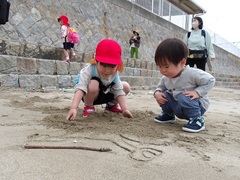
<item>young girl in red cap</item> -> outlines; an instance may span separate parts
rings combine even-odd
[[[61,27],[61,37],[63,41],[63,50],[64,54],[65,58],[64,56],[64,61],[69,62],[70,62],[70,59],[68,51],[70,51],[71,55],[71,59],[75,58],[76,55],[73,49],[74,49],[74,44],[70,42],[69,43],[67,37],[69,25],[69,20],[67,16],[66,16],[63,15],[58,18],[58,22],[60,23]]]
[[[67,121],[75,118],[77,113],[77,108],[81,100],[86,104],[83,111],[83,117],[86,117],[90,115],[95,112],[94,105],[106,104],[105,111],[109,111],[117,113],[122,113],[126,117],[132,117],[131,113],[128,109],[125,96],[130,92],[130,85],[126,82],[121,80],[118,72],[122,72],[123,68],[123,63],[121,59],[121,53],[122,53],[120,45],[116,41],[109,39],[104,39],[98,43],[96,49],[95,58],[91,60],[89,64],[80,71],[78,83],[75,86],[75,92],[71,107],[66,117]]]

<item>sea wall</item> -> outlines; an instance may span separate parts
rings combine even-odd
[[[88,62],[95,50],[96,44],[102,39],[107,37],[117,40],[122,47],[123,53],[123,59],[129,58],[129,45],[128,41],[132,34],[132,30],[136,29],[140,31],[141,40],[140,53],[140,60],[149,61],[154,61],[154,55],[157,45],[164,39],[173,37],[182,39],[186,32],[185,30],[137,6],[126,0],[71,0],[67,1],[63,0],[56,1],[52,0],[8,0],[11,4],[10,9],[9,22],[4,25],[0,25],[0,54],[5,55],[23,56],[25,57],[47,59],[58,60],[62,60],[62,43],[60,37],[60,27],[57,21],[58,17],[63,14],[67,15],[70,19],[70,25],[74,27],[78,30],[81,40],[79,44],[75,46],[78,57],[75,61],[84,62]],[[214,45],[216,55],[216,59],[212,64],[214,73],[233,75],[240,76],[240,59],[232,54]]]

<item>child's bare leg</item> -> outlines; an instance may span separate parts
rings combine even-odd
[[[76,55],[73,48],[71,48],[70,51],[73,57],[74,54],[75,55]]]
[[[126,94],[126,95],[130,92],[131,88],[129,84],[125,81],[122,81],[123,89],[123,90]]]
[[[123,90],[126,94],[127,95],[130,91],[131,90],[130,86],[126,81],[122,81],[123,89]],[[113,104],[117,104],[118,102],[115,100],[112,101]],[[111,103],[110,102],[110,104],[111,104]]]
[[[96,80],[91,80],[88,86],[88,91],[84,98],[85,106],[92,106],[94,101],[97,97],[99,92],[99,82]]]
[[[65,49],[63,49],[64,55],[64,60],[69,60],[69,54],[67,50]]]
[[[77,56],[76,55],[73,48],[71,48],[70,51],[71,55],[71,59],[73,59]]]

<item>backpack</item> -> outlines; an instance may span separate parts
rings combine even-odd
[[[206,38],[206,35],[205,30],[202,29],[201,31],[201,35],[205,37],[203,38]],[[191,34],[191,32],[188,32],[187,38],[188,37],[189,38]]]
[[[79,43],[80,39],[78,34],[76,30],[74,28],[70,27],[68,28],[68,32],[67,39],[68,37],[68,42],[70,42],[74,44],[75,44]]]

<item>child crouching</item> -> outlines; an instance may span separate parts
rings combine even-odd
[[[182,119],[187,119],[188,123],[182,127],[182,130],[189,132],[197,132],[201,131],[205,129],[205,120],[203,116],[207,110],[209,106],[209,99],[207,95],[208,93],[213,87],[215,83],[215,78],[210,74],[202,70],[185,66],[188,53],[188,49],[184,43],[181,40],[174,38],[170,39],[167,39],[160,43],[156,50],[155,55],[155,63],[160,68],[160,72],[163,76],[157,88],[154,93],[156,100],[162,109],[162,114],[161,114],[153,120],[159,123],[175,123],[175,116]]]
[[[120,45],[116,41],[109,39],[104,39],[98,43],[96,48],[95,59],[91,60],[90,64],[85,67],[80,71],[78,84],[76,84],[75,88],[75,92],[71,107],[66,117],[67,121],[75,118],[77,113],[77,107],[82,99],[85,105],[83,112],[83,117],[87,117],[96,111],[94,105],[106,104],[105,111],[109,111],[117,113],[121,113],[125,116],[131,118],[132,116],[131,112],[129,111],[125,96],[130,92],[130,85],[126,82],[122,82],[119,75],[118,70],[120,73],[123,69],[123,63],[121,59],[121,53],[122,53]]]

